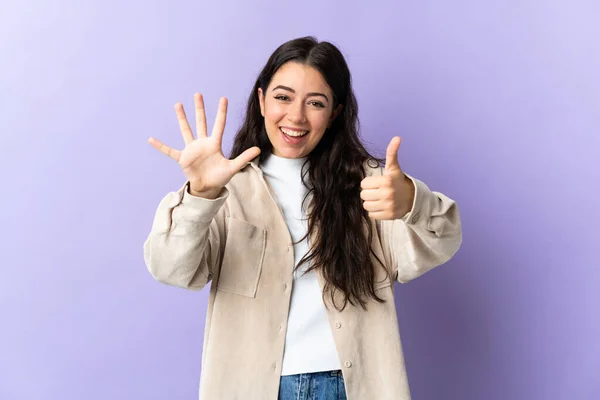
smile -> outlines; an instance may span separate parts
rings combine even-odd
[[[302,137],[308,134],[309,131],[305,130],[294,130],[286,128],[280,127],[280,131],[286,135],[292,137]]]

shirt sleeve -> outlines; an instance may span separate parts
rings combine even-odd
[[[222,245],[225,241],[225,217],[226,209],[224,205],[229,194],[228,190],[224,188],[216,199],[212,200],[192,196],[188,190],[188,182],[182,188],[175,192],[168,193],[158,205],[150,232],[143,246],[145,263],[152,276],[158,281],[173,286],[194,290],[201,290],[212,278],[214,268],[219,264],[222,257]]]
[[[426,184],[407,174],[405,175],[412,180],[415,187],[415,194],[411,211],[400,219],[379,221],[382,244],[391,262],[392,274],[398,282],[405,283],[450,260],[458,250],[462,242],[462,230],[460,216],[456,202],[442,193],[431,191]]]

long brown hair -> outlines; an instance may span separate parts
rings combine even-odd
[[[368,297],[383,303],[374,290],[375,272],[371,254],[381,263],[371,249],[372,233],[372,223],[360,197],[360,182],[365,176],[365,162],[376,167],[382,164],[383,160],[371,156],[359,139],[358,106],[352,89],[350,72],[342,53],[330,42],[319,42],[311,36],[292,40],[283,44],[275,50],[260,73],[249,96],[245,119],[235,138],[230,158],[234,158],[250,147],[257,146],[261,149],[261,159],[272,153],[272,146],[266,133],[257,93],[260,87],[265,94],[273,76],[280,67],[289,62],[296,62],[311,66],[320,72],[334,93],[334,109],[341,103],[342,109],[313,151],[308,156],[303,169],[302,180],[309,190],[304,202],[310,197],[308,217],[308,233],[302,240],[314,233],[316,238],[309,251],[298,264],[297,269],[304,263],[312,263],[308,270],[320,269],[325,281],[323,296],[328,294],[336,308],[343,310],[348,303],[366,308]],[[335,302],[334,288],[344,293],[343,305],[339,307]]]

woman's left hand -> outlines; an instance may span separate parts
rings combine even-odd
[[[363,208],[368,211],[370,217],[380,220],[388,220],[399,219],[411,211],[415,193],[415,188],[412,180],[403,173],[398,162],[398,152],[401,142],[401,138],[396,136],[392,139],[388,145],[386,153],[386,163],[383,175],[379,176],[372,176],[364,178],[361,183],[361,192],[360,196],[363,201]]]

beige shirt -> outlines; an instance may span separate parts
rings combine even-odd
[[[147,267],[155,279],[166,284],[193,290],[200,290],[211,281],[205,330],[200,387],[200,400],[277,400],[292,285],[294,262],[293,245],[286,224],[255,159],[233,177],[215,201],[190,196],[186,185],[164,197],[157,209],[151,231],[144,245],[144,256]],[[368,301],[368,311],[349,304],[343,312],[337,311],[326,295],[328,317],[340,361],[348,400],[404,400],[410,398],[394,300],[394,285],[386,276],[385,270],[375,261],[376,292],[385,302]],[[459,248],[462,241],[460,216],[455,202],[439,192],[433,192],[422,182],[410,176],[416,186],[412,211],[399,220],[375,221],[372,248],[397,281],[404,283],[449,260]],[[367,175],[381,175],[382,169],[368,167]]]

